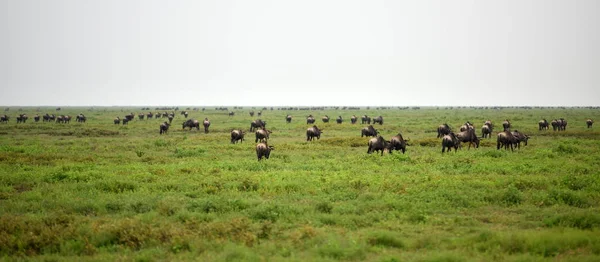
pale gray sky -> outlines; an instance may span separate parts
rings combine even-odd
[[[121,0],[0,0],[0,105],[260,105],[382,105],[393,106],[432,105],[600,105],[600,0],[586,0],[430,1],[366,1],[338,0],[267,1]]]

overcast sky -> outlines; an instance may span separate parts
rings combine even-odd
[[[438,105],[550,105],[580,106],[600,105],[600,0],[585,0],[433,1],[364,1],[342,0],[263,1],[125,0],[0,0],[0,105],[59,105],[63,106],[164,105],[381,105],[389,106]]]

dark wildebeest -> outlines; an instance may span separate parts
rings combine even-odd
[[[522,133],[517,130],[516,130],[512,132],[511,133],[515,139],[515,144],[519,150],[520,148],[521,141],[522,142],[524,142],[525,146],[526,146],[528,142],[529,136],[526,135]]]
[[[168,114],[166,111],[162,113],[161,117],[165,117],[165,118],[169,116],[169,112]]]
[[[159,129],[159,134],[161,134],[162,136],[163,133],[166,134],[168,130],[170,125],[169,123],[165,121],[164,123],[160,124]]]
[[[135,116],[134,113],[129,113],[131,114],[125,115],[125,119],[129,120],[127,121],[131,121],[133,120]]]
[[[245,133],[241,129],[239,130],[232,130],[231,133],[231,143],[235,144],[238,141],[243,142]]]
[[[269,145],[266,142],[262,143],[257,144],[256,149],[257,157],[259,161],[264,157],[268,160],[270,156],[270,152],[275,149],[274,148],[273,146],[267,146]]]
[[[511,152],[512,151],[514,151],[514,147],[513,147],[517,142],[516,138],[514,137],[510,131],[504,131],[497,134],[497,147],[498,151],[501,147],[503,147],[507,150],[510,145]]]
[[[460,142],[456,136],[453,132],[451,132],[448,134],[443,136],[442,139],[442,153],[444,153],[446,148],[448,149],[448,152],[450,152],[452,148],[454,148],[456,153],[457,150],[460,145]]]
[[[468,129],[468,130],[460,132],[455,134],[458,141],[462,143],[464,142],[468,142],[469,144],[468,148],[469,150],[472,144],[473,144],[475,148],[478,148],[479,146],[480,141],[478,137],[476,136],[475,131],[474,129]]]
[[[254,111],[250,111],[249,114],[252,118],[254,115]]]
[[[313,125],[313,127],[308,128],[306,132],[307,140],[307,141],[311,141],[316,137],[318,141],[320,138],[320,136],[323,130],[318,128],[316,125]]]
[[[183,117],[186,118],[188,117],[188,112],[186,111],[182,111],[181,114],[185,116]]]
[[[64,119],[65,121],[64,117],[66,116],[62,115],[58,115],[60,116],[57,116],[55,122],[58,123],[63,123],[65,122]]]
[[[119,117],[117,117],[113,120],[115,125],[116,125],[120,124],[121,120]]]
[[[328,117],[330,116],[325,115],[327,116],[322,117],[322,121],[325,123],[328,123],[330,118]]]
[[[85,116],[85,115],[80,113],[80,114],[76,116],[76,122],[85,123],[87,119]]]
[[[146,116],[147,119],[152,119],[153,117],[154,116],[152,112],[148,112]]]
[[[159,112],[158,112],[154,114],[154,118],[157,119],[161,118],[162,116],[163,115]]]
[[[403,155],[405,153],[407,142],[408,140],[403,139],[403,138],[400,132],[396,136],[392,137],[390,141],[389,151],[390,155],[393,151],[393,150],[402,151]]]
[[[251,121],[250,132],[252,132],[259,128],[265,128],[266,126],[266,121],[262,121],[261,119],[257,119],[252,122]]]
[[[64,123],[70,123],[71,117],[72,116],[66,115],[62,117],[64,118],[63,119]]]
[[[286,117],[286,123],[291,123],[292,119],[292,116],[288,114]]]
[[[592,128],[593,122],[593,120],[592,119],[588,119],[586,120],[587,128]]]
[[[462,132],[470,129],[474,129],[474,127],[468,120],[466,123],[461,126],[459,130],[461,131],[459,132]]]
[[[511,127],[511,124],[509,120],[507,119],[503,122],[502,126],[503,124],[504,131],[509,131]]]
[[[363,124],[368,123],[366,124],[371,124],[371,118],[369,116],[365,115],[364,114],[361,118],[361,123]]]
[[[262,115],[262,111],[258,111],[257,114],[258,117],[261,117]]]
[[[139,120],[143,120],[145,116],[145,114],[143,113],[139,113],[138,116]]]
[[[549,128],[549,124],[547,120],[545,119],[543,119],[538,122],[538,130],[548,130]]]
[[[37,122],[39,122],[40,118],[40,117],[37,113],[34,117],[34,121]]]
[[[314,124],[315,120],[315,118],[311,115],[310,114],[307,118],[307,124]]]
[[[351,118],[351,124],[356,124],[357,120],[357,118],[354,114]]]
[[[555,131],[559,130],[559,126],[560,126],[559,120],[555,119],[554,118],[551,122],[552,128],[553,126],[553,131]]]
[[[567,123],[567,122],[564,118],[560,118],[559,121],[560,121],[559,124],[560,124],[559,126],[559,130],[564,131],[566,131]]]
[[[370,137],[368,136],[374,137],[378,135],[378,131],[371,125],[367,126],[369,127],[364,127],[361,131],[361,137],[365,137],[363,136]]]
[[[228,115],[230,117],[235,115],[236,114],[232,111],[230,111]]]
[[[375,117],[373,120],[373,124],[379,123],[381,126],[383,123],[383,117],[381,116],[377,116],[379,117]]]
[[[389,152],[390,141],[386,141],[382,136],[376,136],[378,137],[371,138],[368,142],[368,149],[367,153],[370,154],[374,152],[375,151],[381,151],[381,155],[383,155],[385,149],[388,149]]]
[[[173,119],[174,119],[174,114],[170,113],[172,114],[168,114],[167,118],[168,117],[169,124],[171,124]]]
[[[20,114],[20,115],[16,117],[17,123],[25,123],[28,118],[29,117],[25,114]]]
[[[491,120],[486,120],[484,123],[484,125],[488,125],[490,128],[491,129],[493,130],[493,125]]]
[[[209,122],[208,118],[205,118],[203,122],[204,129],[205,133],[209,133],[210,120]]]
[[[437,138],[442,138],[442,137],[451,133],[451,128],[445,123],[439,126],[438,125],[437,132]]]
[[[484,124],[482,127],[482,138],[491,138],[491,135],[493,131],[490,127],[490,126]]]
[[[130,122],[129,118],[126,118],[122,119],[122,125],[124,125],[128,124],[129,120]]]
[[[269,138],[269,136],[272,132],[270,130],[262,129],[258,129],[260,130],[256,130],[255,135],[255,142],[261,141],[262,142],[266,142]]]
[[[186,129],[184,128],[189,127],[189,130],[193,130],[191,129],[195,128],[198,130],[199,130],[199,125],[200,125],[198,120],[192,119],[188,119],[182,123],[182,129]]]
[[[341,116],[338,116],[337,120],[336,118],[336,123],[338,124],[342,124],[343,120]]]
[[[3,116],[0,116],[0,123],[8,123],[9,119],[9,116],[5,115],[1,115]]]

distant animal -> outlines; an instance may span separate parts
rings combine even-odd
[[[203,122],[204,129],[205,133],[209,133],[210,120],[209,122],[208,118],[205,118]]]
[[[139,120],[143,120],[145,116],[145,114],[141,113],[139,113],[138,116]]]
[[[173,119],[174,119],[174,114],[168,114],[167,119],[168,117],[169,124],[171,124]]]
[[[484,125],[486,125],[490,127],[490,129],[493,129],[493,124],[491,120],[486,120],[484,123]]]
[[[164,123],[160,124],[159,129],[159,134],[166,134],[168,130],[170,125],[169,123],[165,121]]]
[[[497,134],[497,147],[498,151],[501,147],[504,147],[506,151],[510,145],[510,147],[511,151],[515,151],[513,146],[517,143],[517,139],[514,137],[510,131],[504,131]]]
[[[328,117],[330,116],[325,115],[327,116],[322,117],[322,121],[325,123],[328,123],[330,118]]]
[[[592,128],[593,122],[593,120],[592,119],[588,119],[586,120],[587,128]]]
[[[549,128],[549,124],[547,120],[545,119],[543,119],[538,122],[538,130],[548,130]]]
[[[482,138],[491,138],[491,135],[493,131],[489,126],[484,124],[482,127]]]
[[[113,120],[115,125],[116,125],[120,124],[121,120],[119,117],[117,117]]]
[[[271,151],[275,149],[274,148],[273,146],[269,146],[266,142],[264,142],[256,145],[256,149],[257,157],[259,161],[262,160],[263,157],[267,159],[269,159]]]
[[[184,118],[187,118],[188,116],[188,112],[187,111],[183,111],[182,113],[184,116]]]
[[[469,143],[468,149],[470,149],[471,145],[478,149],[480,141],[478,137],[476,136],[475,131],[474,129],[468,129],[466,130],[455,134],[457,139],[462,143],[467,142]]]
[[[76,122],[85,123],[87,119],[85,115],[80,113],[80,114],[76,116]]]
[[[20,115],[16,117],[17,124],[18,123],[25,123],[28,118],[29,117],[25,114],[18,114]]]
[[[8,123],[9,119],[9,116],[5,115],[1,115],[3,116],[0,116],[0,123]]]
[[[37,113],[34,117],[34,122],[39,122],[40,118],[40,117]]]
[[[401,133],[399,133],[395,136],[394,136],[390,139],[390,143],[389,148],[388,150],[391,155],[393,151],[394,150],[400,151],[404,154],[406,150],[407,142],[409,140],[405,140],[402,136]]]
[[[370,137],[376,137],[378,135],[378,131],[371,125],[370,125],[366,127],[364,127],[361,131],[361,137],[365,137],[363,136]]]
[[[377,116],[379,117],[375,117],[373,120],[373,124],[379,123],[381,126],[383,123],[383,117],[381,116]]]
[[[316,125],[313,125],[313,127],[308,128],[306,132],[307,140],[307,141],[311,141],[316,137],[318,141],[320,138],[320,136],[323,130],[318,128]]]
[[[473,125],[468,121],[466,123],[461,126],[459,130],[461,131],[459,132],[462,132],[470,129],[474,129]]]
[[[509,131],[511,127],[511,124],[509,120],[507,119],[503,122],[502,126],[503,124],[504,131]]]
[[[269,138],[269,136],[272,132],[270,130],[262,129],[258,129],[260,130],[256,130],[255,135],[255,142],[261,141],[262,142],[266,142]]]
[[[230,117],[235,115],[235,112],[231,111],[230,111],[228,115]]]
[[[554,118],[551,122],[552,128],[553,126],[553,131],[555,131],[559,130],[560,126],[560,124],[559,120],[555,119]]]
[[[258,117],[261,117],[262,115],[262,111],[258,111],[257,114]]]
[[[288,114],[286,117],[286,123],[291,123],[292,119],[292,116]]]
[[[442,137],[451,133],[451,128],[445,123],[439,126],[438,125],[437,132],[437,138],[442,138]]]
[[[442,139],[442,153],[444,153],[447,147],[447,149],[449,153],[453,147],[456,153],[457,150],[460,145],[460,142],[456,136],[453,132],[451,132],[448,134],[443,136]]]
[[[517,130],[513,131],[511,133],[515,139],[515,144],[518,149],[520,149],[520,146],[521,142],[524,142],[525,147],[526,146],[528,142],[529,136],[526,135],[522,133]]]
[[[147,120],[148,119],[154,118],[152,117],[154,116],[152,112],[148,112],[146,116]]]
[[[567,120],[563,119],[565,118],[561,118],[560,117],[559,122],[560,120],[559,125],[560,123],[559,127],[559,131],[566,131],[567,124]]]
[[[122,120],[122,125],[128,125],[129,120],[130,122],[129,118],[125,118],[123,119]]]
[[[199,130],[199,126],[200,124],[198,120],[192,119],[188,119],[182,123],[182,129],[188,128],[189,126],[189,130],[193,130],[191,129],[195,128],[198,130]]]
[[[307,124],[314,124],[315,120],[315,118],[311,115],[309,115],[306,120],[307,122]]]
[[[253,112],[255,111],[250,111],[249,114],[252,118],[253,117],[255,113]]]
[[[231,143],[234,144],[239,141],[241,142],[239,143],[243,142],[245,133],[243,130],[232,130],[231,133]]]
[[[342,124],[343,121],[342,116],[338,116],[337,120],[336,118],[336,123],[338,124]]]
[[[365,124],[371,124],[371,118],[369,116],[365,115],[364,114],[361,118],[361,123],[363,124],[367,123]]]
[[[266,126],[266,121],[262,121],[261,119],[257,119],[252,122],[251,121],[250,131],[252,132],[259,128],[265,128]]]
[[[357,120],[357,118],[354,114],[351,118],[351,124],[356,124]]]
[[[382,136],[376,136],[378,137],[371,138],[368,142],[368,149],[367,153],[370,154],[374,152],[381,152],[381,155],[383,155],[385,149],[389,149],[390,141],[386,141]]]
[[[126,114],[124,118],[128,120],[129,121],[133,120],[135,116],[133,113],[131,113],[127,115]]]

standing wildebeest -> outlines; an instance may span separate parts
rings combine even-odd
[[[437,132],[437,138],[442,138],[442,137],[451,133],[451,128],[445,123],[439,126],[438,125]]]
[[[503,124],[504,131],[509,131],[511,127],[511,124],[509,120],[507,119],[503,122],[502,126]]]
[[[230,117],[235,115],[236,114],[232,111],[230,111],[228,115]]]
[[[262,115],[262,111],[258,111],[257,114],[258,117],[261,117]]]
[[[138,116],[139,120],[143,120],[145,116],[145,114],[143,113],[139,113]]]
[[[133,120],[135,116],[134,113],[129,113],[131,114],[125,115],[125,119],[129,120],[127,121],[131,121]]]
[[[482,127],[482,138],[491,138],[491,135],[493,131],[490,127],[489,125],[485,125],[485,123]]]
[[[459,132],[462,132],[470,129],[474,129],[474,127],[468,120],[466,123],[461,126],[459,130],[461,131]]]
[[[240,129],[241,130],[232,130],[231,133],[231,143],[234,144],[238,141],[243,142],[244,138],[245,132]]]
[[[39,122],[40,118],[40,117],[37,113],[34,117],[34,121],[37,122]]]
[[[549,124],[547,120],[545,119],[543,119],[538,122],[538,130],[548,130],[549,126]]]
[[[181,114],[185,116],[183,117],[186,118],[188,117],[188,112],[186,111],[182,111]]]
[[[371,138],[368,142],[368,149],[367,153],[370,154],[375,151],[381,151],[381,155],[383,155],[385,149],[389,149],[390,141],[386,141],[382,136],[376,136],[378,137]]]
[[[487,125],[491,128],[489,129],[493,129],[493,125],[491,120],[486,120],[484,123],[484,125]]]
[[[199,130],[199,125],[200,125],[198,120],[192,119],[188,119],[182,123],[182,129],[186,129],[184,128],[189,127],[189,130],[193,130],[191,129],[195,128],[198,130]]]
[[[165,121],[164,123],[160,124],[159,129],[159,134],[161,134],[162,136],[163,133],[166,134],[168,130],[170,125],[169,123]]]
[[[592,119],[588,119],[586,120],[587,128],[592,128],[593,122],[593,120]]]
[[[560,121],[559,124],[559,130],[562,131],[566,131],[567,122],[564,118],[560,118],[559,121]]]
[[[553,131],[555,131],[559,130],[559,126],[560,126],[559,120],[555,119],[554,118],[551,122],[552,128],[553,126]]]
[[[122,119],[122,125],[124,125],[128,124],[129,120],[130,122],[129,118],[126,118]]]
[[[370,137],[368,136],[374,137],[378,135],[378,131],[371,125],[367,126],[369,127],[364,127],[361,131],[361,137],[365,137],[363,136]]]
[[[377,116],[379,117],[375,117],[373,120],[373,124],[379,123],[381,126],[383,123],[383,117],[381,116]]]
[[[464,142],[468,142],[469,144],[468,149],[470,149],[471,145],[474,144],[474,147],[478,149],[480,141],[479,139],[476,135],[474,129],[468,129],[468,130],[460,132],[456,134],[455,134],[458,141],[462,143]]]
[[[120,124],[121,120],[119,117],[117,117],[113,120],[115,125],[116,125]]]
[[[174,119],[174,115],[172,112],[170,115],[169,113],[167,117],[168,117],[169,124],[171,124],[173,119]]]
[[[268,160],[270,156],[270,152],[275,149],[274,148],[273,146],[267,146],[269,145],[266,142],[262,143],[257,144],[256,149],[257,157],[259,161],[264,157]]]
[[[63,115],[63,119],[64,123],[70,123],[71,117],[70,115],[65,115],[64,117]]]
[[[517,140],[510,131],[504,131],[497,134],[497,149],[499,150],[502,146],[507,150],[510,145],[511,151],[515,151],[513,145],[517,143]]]
[[[318,128],[316,125],[313,125],[313,127],[308,128],[306,132],[307,140],[307,141],[311,141],[316,137],[318,141],[320,138],[320,136],[323,130]]]
[[[161,118],[162,116],[163,115],[159,112],[158,112],[154,114],[154,118],[157,119]]]
[[[460,142],[456,136],[453,132],[451,132],[448,134],[443,136],[442,139],[442,153],[444,153],[446,148],[448,149],[448,152],[450,152],[452,148],[454,148],[456,153],[457,150],[460,145]]]
[[[152,119],[153,117],[154,116],[152,112],[148,112],[146,116],[147,119]]]
[[[60,116],[57,116],[55,122],[58,123],[65,123],[64,118],[66,116],[62,115],[58,115]]]
[[[286,123],[291,123],[292,119],[292,116],[288,114],[286,117]]]
[[[256,130],[255,135],[255,142],[258,142],[259,140],[262,142],[266,142],[269,138],[269,136],[272,132],[270,130],[262,129],[258,129],[260,130]]]
[[[28,118],[29,117],[25,114],[20,114],[20,115],[16,117],[17,123],[25,123]]]
[[[351,118],[351,124],[356,124],[357,120],[357,118],[354,114]]]
[[[524,142],[525,146],[526,146],[528,142],[529,136],[526,135],[522,133],[517,130],[516,130],[512,132],[511,133],[515,139],[515,144],[519,150],[520,148],[521,141],[522,142]]]
[[[83,123],[85,123],[87,118],[86,118],[84,114],[80,113],[80,114],[76,116],[76,122]]]
[[[0,123],[8,123],[9,119],[9,116],[5,115],[1,115],[3,116],[0,116]]]
[[[205,133],[209,133],[210,120],[209,122],[208,118],[205,118],[203,122],[204,129]]]
[[[407,142],[408,140],[403,139],[403,138],[400,132],[396,136],[392,137],[390,141],[390,145],[388,150],[391,155],[393,151],[393,150],[402,151],[403,155],[405,153]]]
[[[361,123],[363,124],[368,123],[366,124],[371,124],[371,118],[369,116],[365,115],[364,114],[361,118]]]
[[[328,123],[330,118],[329,117],[328,115],[324,115],[326,116],[322,117],[322,121],[325,123]]]
[[[341,116],[338,116],[337,120],[336,118],[336,123],[339,124],[340,124],[344,121],[343,120]]]
[[[261,119],[257,119],[252,122],[251,121],[250,132],[252,132],[259,128],[265,128],[266,126],[266,121],[262,121]]]
[[[315,118],[311,115],[310,114],[307,118],[307,124],[314,124],[315,120]]]
[[[254,111],[250,111],[249,114],[252,118],[254,115]]]

